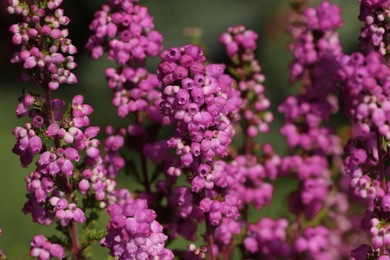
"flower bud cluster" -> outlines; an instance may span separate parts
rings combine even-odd
[[[329,252],[330,244],[330,233],[327,227],[320,225],[315,227],[309,227],[304,230],[302,235],[295,240],[294,247],[295,252],[300,255],[304,255],[303,259],[320,259],[329,260],[334,259]]]
[[[117,175],[120,170],[124,167],[126,163],[124,159],[120,154],[120,149],[124,146],[125,142],[126,129],[121,128],[118,132],[113,126],[106,126],[105,131],[108,136],[105,141],[104,146],[105,153],[106,153],[104,157],[104,161],[109,178],[114,179]]]
[[[216,240],[217,241],[226,246],[228,246],[233,240],[233,236],[241,234],[242,230],[241,223],[231,218],[223,218],[222,223],[215,229],[214,236]]]
[[[239,214],[239,207],[241,207],[241,202],[238,196],[229,192],[226,180],[226,171],[217,165],[223,161],[217,161],[213,167],[215,172],[211,172],[208,174],[215,176],[214,182],[211,181],[205,184],[202,183],[202,179],[195,177],[192,181],[192,188],[184,186],[172,187],[172,193],[168,195],[168,206],[177,212],[169,219],[167,227],[170,237],[175,238],[180,234],[185,238],[189,240],[196,240],[197,222],[201,221],[205,218],[211,225],[216,227],[214,235],[217,242],[227,246],[230,243],[233,235],[241,233],[241,226],[237,221]],[[204,196],[198,189],[202,187],[205,191]],[[163,188],[160,182],[159,189]]]
[[[327,160],[321,156],[310,156],[303,158],[298,155],[294,155],[283,158],[280,167],[280,174],[294,174],[299,181],[299,189],[290,194],[289,201],[290,210],[295,214],[300,215],[302,212],[307,219],[313,219],[323,207],[327,196],[328,196],[331,185],[331,174]]]
[[[388,42],[389,34],[388,21],[390,17],[390,1],[386,0],[375,1],[365,0],[361,0],[360,3],[360,10],[359,19],[364,22],[364,26],[361,30],[360,39],[360,47],[365,50],[369,52],[376,51],[382,55],[387,55],[389,50]]]
[[[294,149],[301,149],[305,151],[312,151],[317,154],[326,155],[339,154],[341,153],[340,142],[339,138],[335,135],[334,130],[330,127],[323,124],[325,120],[329,120],[331,115],[330,111],[337,109],[337,100],[330,94],[328,100],[319,96],[313,97],[308,94],[302,94],[300,95],[287,97],[285,101],[279,106],[279,112],[284,114],[286,122],[281,129],[281,134],[286,137],[288,146]]]
[[[358,126],[360,131],[364,134],[378,130],[381,135],[385,136],[387,140],[390,140],[390,125],[389,127],[390,105],[389,97],[390,95],[390,90],[388,86],[390,82],[390,69],[385,63],[382,56],[376,52],[372,52],[365,56],[360,53],[354,53],[351,55],[345,55],[341,60],[341,68],[338,73],[339,77],[343,84],[342,86],[343,96],[346,102],[346,112]]]
[[[245,61],[249,61],[253,59],[253,52],[256,50],[257,46],[256,40],[257,42],[258,37],[257,33],[251,30],[246,30],[244,26],[234,26],[228,28],[228,32],[221,35],[219,41],[226,46],[226,50],[229,57],[233,59],[239,59]]]
[[[64,15],[64,10],[59,7],[63,0],[53,0],[47,1],[42,5],[16,0],[9,0],[9,5],[7,9],[10,14],[17,14],[23,16],[23,22],[18,23],[11,26],[10,30],[13,34],[13,44],[20,46],[20,51],[16,52],[11,60],[12,63],[22,63],[25,70],[30,74],[38,75],[34,79],[40,83],[47,84],[51,90],[56,90],[60,84],[73,84],[77,83],[77,78],[71,71],[77,66],[72,55],[77,52],[76,48],[68,37],[68,29],[62,28],[69,23],[70,19]]]
[[[115,61],[120,65],[130,64],[135,61],[142,62],[148,56],[156,56],[162,50],[162,35],[153,29],[154,27],[153,18],[148,12],[147,8],[136,4],[137,0],[108,0],[107,4],[103,5],[102,10],[95,13],[95,18],[90,25],[90,29],[94,33],[89,39],[85,47],[90,50],[92,58],[96,59],[103,55],[105,47],[108,46],[108,58]]]
[[[361,138],[351,139],[345,149],[344,170],[350,178],[350,187],[353,191],[355,198],[368,204],[373,206],[376,195],[385,192],[381,186],[380,174],[378,168],[378,159],[379,153],[376,140],[370,140],[370,136],[367,138],[359,137]],[[371,138],[376,137],[371,134]]]
[[[303,14],[299,14],[296,23],[291,26],[289,30],[295,40],[289,45],[290,49],[293,53],[294,60],[291,65],[290,71],[291,75],[291,80],[294,82],[301,79],[305,76],[307,68],[315,66],[319,61],[323,63],[325,59],[329,64],[322,64],[322,68],[313,69],[312,73],[316,74],[318,80],[323,81],[329,80],[328,76],[322,75],[325,73],[334,74],[331,72],[337,69],[332,66],[334,63],[334,56],[340,55],[342,51],[340,46],[338,33],[334,31],[343,25],[341,14],[341,9],[339,6],[330,4],[327,0],[321,2],[319,5],[313,8],[306,8]],[[333,88],[336,86],[328,86]]]
[[[113,89],[114,92],[113,105],[117,107],[118,116],[121,118],[137,112],[145,112],[152,121],[159,122],[162,120],[159,107],[161,100],[160,82],[158,80],[156,75],[149,73],[143,68],[134,69],[127,67],[122,69],[107,68],[106,73],[109,87]]]
[[[333,189],[326,198],[324,208],[327,209],[328,220],[327,227],[333,227],[329,229],[329,247],[327,251],[332,257],[334,259],[340,259],[350,257],[352,251],[356,246],[358,241],[364,241],[367,239],[365,233],[360,229],[359,216],[349,214],[351,207],[348,194],[344,186],[338,190]]]
[[[190,188],[185,186],[180,186],[178,187],[173,187],[171,194],[167,194],[168,202],[169,207],[173,210],[175,210],[175,214],[172,214],[166,227],[170,238],[177,238],[179,234],[185,238],[185,239],[193,241],[196,240],[197,223],[196,223],[195,219],[199,220],[203,219],[202,214],[197,206],[195,201],[194,196]],[[158,186],[159,191],[166,190],[163,194],[168,191],[168,187],[167,182],[161,182]]]
[[[259,254],[263,257],[278,257],[287,258],[291,257],[292,251],[291,245],[287,241],[287,235],[288,221],[282,218],[277,220],[274,220],[270,218],[262,218],[258,223],[254,224],[250,224],[248,227],[248,231],[244,240],[243,243],[246,250],[253,254]]]
[[[31,257],[35,257],[39,259],[40,260],[48,260],[54,257],[54,258],[63,259],[65,256],[64,250],[61,245],[54,243],[49,242],[45,236],[41,235],[36,235],[31,242],[30,255]]]
[[[243,116],[246,122],[246,134],[251,138],[255,138],[259,132],[269,132],[269,125],[273,120],[273,116],[269,109],[271,104],[265,95],[265,88],[263,84],[265,79],[264,75],[261,72],[261,68],[258,62],[255,58],[255,51],[257,47],[256,43],[258,36],[254,31],[248,30],[243,26],[228,27],[228,31],[220,36],[220,42],[225,45],[227,53],[231,60],[232,64],[229,69],[237,80],[237,89],[240,91],[242,99]]]
[[[17,140],[12,152],[19,155],[22,166],[27,167],[38,157],[35,161],[36,168],[25,179],[27,184],[28,200],[24,206],[23,212],[32,214],[33,221],[45,225],[50,225],[55,218],[59,223],[58,228],[63,229],[65,233],[75,229],[76,222],[83,223],[87,221],[83,210],[91,205],[80,206],[73,192],[77,190],[89,200],[101,201],[100,207],[105,207],[107,196],[114,190],[116,183],[106,178],[106,171],[104,167],[99,148],[100,142],[96,137],[99,132],[99,127],[90,126],[89,116],[93,111],[92,107],[84,103],[84,97],[80,95],[75,96],[69,106],[65,108],[65,101],[51,98],[51,92],[57,89],[61,83],[77,83],[75,75],[69,71],[76,67],[72,55],[76,53],[76,49],[68,37],[68,31],[65,27],[70,20],[59,7],[63,1],[51,0],[40,3],[9,0],[8,12],[18,14],[23,17],[23,22],[11,26],[10,30],[14,34],[13,43],[20,46],[19,51],[12,58],[11,62],[24,62],[24,67],[36,84],[44,89],[45,96],[31,94],[25,91],[15,112],[19,118],[27,117],[31,120],[22,127],[16,127],[12,130]],[[45,237],[36,236],[32,243],[33,248],[31,254],[41,259],[49,259],[51,255],[62,258],[63,252],[52,248]],[[81,249],[77,242],[77,233],[68,236],[73,237],[72,246],[78,255]],[[91,203],[92,207],[96,204]]]
[[[106,178],[106,174],[99,148],[100,143],[96,137],[99,132],[99,127],[90,126],[89,116],[93,111],[92,107],[84,103],[83,96],[79,95],[74,97],[67,109],[64,101],[57,99],[49,100],[42,97],[25,92],[16,110],[19,117],[25,116],[30,119],[30,123],[26,123],[24,127],[17,127],[12,131],[18,141],[12,150],[20,156],[22,165],[27,168],[34,160],[36,165],[32,173],[26,176],[25,180],[27,184],[28,200],[24,206],[23,211],[32,215],[33,221],[47,226],[52,224],[54,220],[63,228],[67,229],[76,223],[85,223],[87,216],[82,208],[91,207],[86,205],[81,206],[79,202],[70,194],[77,190],[88,199],[99,201],[101,208],[105,206],[116,185],[115,181]],[[42,259],[47,259],[51,257],[64,258],[64,250],[57,244],[52,244],[40,235],[33,239],[30,255]],[[30,100],[27,106],[25,100]],[[21,113],[20,107],[24,107]],[[47,112],[51,108],[51,113]]]
[[[205,246],[202,246],[198,247],[194,244],[192,243],[188,245],[188,252],[187,250],[184,254],[185,259],[195,260],[200,259],[204,259],[208,256],[206,255],[208,250],[209,249]]]
[[[277,155],[271,155],[274,157],[266,160],[264,164],[260,164],[255,156],[245,156],[239,155],[232,162],[228,164],[222,161],[217,161],[214,166],[214,168],[225,172],[224,186],[229,190],[229,194],[233,194],[239,198],[242,203],[241,208],[245,205],[251,204],[258,210],[265,206],[269,205],[271,202],[273,194],[273,186],[264,180],[267,178],[274,180],[276,176],[280,159]],[[221,180],[217,181],[221,183]]]
[[[210,64],[205,67],[202,63],[205,59],[202,51],[197,47],[192,45],[188,45],[180,48],[172,48],[162,52],[161,56],[163,60],[159,65],[159,77],[164,85],[162,101],[160,104],[163,115],[163,123],[168,124],[176,123],[175,135],[168,142],[169,148],[175,148],[177,153],[181,158],[181,163],[184,168],[189,168],[193,163],[197,164],[195,170],[200,169],[201,166],[197,162],[212,162],[217,155],[223,157],[227,155],[227,146],[230,144],[234,131],[229,118],[240,106],[240,98],[230,99],[230,94],[237,95],[237,92],[231,92],[225,91],[231,88],[232,81],[227,75],[223,74],[224,65]]]
[[[60,225],[64,227],[68,225],[71,220],[81,223],[85,222],[86,220],[84,213],[75,203],[70,203],[70,205],[66,199],[65,199],[54,196],[53,196],[49,199],[49,203],[54,207],[53,209],[53,213],[58,221],[59,221]]]
[[[174,257],[173,253],[164,247],[167,236],[162,233],[163,228],[156,220],[156,213],[152,210],[148,208],[147,201],[142,199],[132,199],[131,196],[125,196],[127,197],[108,207],[106,211],[110,214],[110,219],[107,225],[107,233],[106,237],[102,239],[101,244],[106,247],[110,247],[110,254],[121,259],[146,259],[155,258],[168,260]]]
[[[389,249],[390,245],[390,225],[384,220],[380,220],[377,218],[372,218],[370,221],[370,226],[371,226],[370,230],[371,240],[374,250],[379,250],[384,247]]]

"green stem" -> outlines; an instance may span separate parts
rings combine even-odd
[[[214,256],[213,252],[214,242],[213,233],[211,225],[209,218],[209,213],[205,213],[204,216],[205,214],[206,233],[206,238],[208,250],[209,260],[214,260]]]

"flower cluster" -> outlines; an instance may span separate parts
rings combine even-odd
[[[151,118],[156,121],[160,120],[158,105],[160,101],[161,92],[158,89],[160,85],[155,74],[150,73],[141,66],[148,56],[156,56],[162,48],[162,37],[160,33],[154,30],[153,18],[147,13],[147,8],[136,4],[137,1],[124,0],[122,1],[108,1],[108,4],[103,6],[102,10],[95,13],[95,18],[90,25],[90,29],[95,33],[89,38],[86,48],[90,50],[92,58],[97,59],[103,54],[105,49],[108,49],[108,58],[117,62],[120,67],[116,68],[110,67],[106,69],[106,73],[108,85],[114,92],[113,104],[118,108],[118,116],[122,118],[130,114],[137,112],[147,112]]]
[[[31,123],[26,123],[24,127],[16,127],[13,131],[17,139],[17,143],[14,148],[14,152],[21,156],[22,165],[27,166],[33,161],[34,155],[38,157],[35,170],[25,178],[27,184],[28,200],[23,209],[24,213],[31,213],[34,222],[46,225],[52,225],[54,218],[63,229],[75,225],[76,221],[83,224],[86,220],[85,210],[86,204],[82,207],[75,197],[70,195],[77,190],[87,198],[101,202],[100,207],[106,205],[109,196],[116,186],[115,181],[106,178],[106,172],[99,149],[100,142],[95,138],[99,131],[99,127],[89,126],[89,116],[93,110],[91,106],[84,104],[82,96],[75,96],[67,109],[65,109],[65,102],[58,99],[51,100],[38,95],[33,95],[34,102],[26,113],[30,117]],[[47,246],[43,246],[37,242],[32,251],[32,256],[45,255],[51,252]],[[34,153],[22,153],[27,149],[31,149],[33,142],[40,144]],[[22,102],[33,94],[25,93]],[[52,117],[46,111],[52,107]],[[51,124],[51,118],[55,119]],[[33,137],[28,140],[28,136]]]
[[[159,77],[164,85],[162,101],[160,104],[163,116],[163,123],[168,124],[176,123],[175,134],[168,142],[169,148],[176,148],[176,153],[180,155],[182,167],[189,168],[193,165],[195,171],[204,181],[209,172],[203,169],[218,156],[223,157],[227,155],[227,147],[231,142],[234,131],[229,116],[240,107],[239,98],[232,98],[238,93],[229,91],[233,82],[231,78],[223,73],[224,65],[210,64],[205,67],[202,63],[205,59],[202,52],[197,46],[189,45],[179,48],[172,48],[162,52],[161,56],[163,60],[159,65]],[[207,164],[202,165],[203,161]]]
[[[106,71],[106,75],[108,79],[108,84],[110,88],[113,88],[114,92],[113,105],[118,107],[118,115],[121,119],[130,114],[134,114],[137,112],[145,112],[149,116],[151,120],[158,122],[161,121],[161,117],[159,109],[159,104],[161,100],[161,93],[159,90],[160,84],[155,74],[148,73],[145,69],[141,68],[135,69],[127,68],[115,70],[114,68],[108,68]],[[117,73],[121,70],[121,74]]]
[[[114,204],[108,207],[106,211],[110,214],[110,219],[107,225],[107,235],[101,242],[103,246],[110,248],[110,252],[112,256],[116,256],[120,259],[146,259],[155,258],[167,260],[173,259],[173,255],[172,251],[165,249],[164,244],[167,238],[162,232],[163,228],[156,220],[156,214],[153,210],[149,209],[146,200],[140,199],[133,199],[129,193],[124,190],[117,191],[122,194],[116,197],[122,198]]]
[[[337,112],[338,106],[334,96],[337,91],[337,83],[335,75],[339,67],[338,62],[338,58],[342,53],[338,35],[334,30],[338,28],[343,24],[340,15],[341,11],[339,7],[332,5],[327,1],[324,1],[315,8],[307,8],[298,20],[297,25],[289,29],[294,39],[289,48],[293,51],[294,59],[291,65],[291,81],[296,81],[302,79],[306,85],[302,94],[288,97],[283,104],[279,106],[279,111],[285,115],[286,123],[281,130],[282,135],[286,136],[287,140],[289,146],[296,149],[300,148],[306,151],[311,150],[318,154],[325,154],[329,155],[341,152],[336,150],[339,146],[339,141],[330,128],[322,125],[323,121],[329,120],[331,113]],[[301,20],[305,20],[304,26],[298,23]]]
[[[32,257],[36,257],[40,260],[48,260],[54,257],[59,259],[63,259],[65,256],[64,249],[58,244],[49,242],[45,236],[41,235],[36,235],[31,242],[30,255]]]
[[[254,58],[252,53],[256,50],[257,46],[256,40],[257,42],[258,37],[257,33],[251,30],[246,30],[245,26],[236,26],[234,27],[229,27],[227,32],[221,35],[219,39],[221,43],[225,45],[228,56],[234,59],[242,60],[244,61],[248,61]]]
[[[331,78],[325,75],[332,75],[338,68],[334,66],[335,62],[334,60],[336,56],[341,54],[341,48],[338,35],[334,30],[340,28],[343,24],[341,16],[341,8],[335,5],[330,4],[329,1],[322,1],[316,8],[305,8],[303,14],[299,14],[294,19],[290,27],[288,28],[294,40],[289,46],[294,58],[290,68],[291,78],[294,82],[305,77],[308,68],[313,68],[312,73],[319,84],[326,85],[321,81],[327,81]],[[316,65],[320,60],[322,64],[318,69]],[[336,87],[328,82],[328,88]],[[312,84],[318,84],[313,79]]]
[[[359,19],[364,22],[364,26],[361,31],[360,40],[360,47],[365,50],[369,52],[376,51],[382,55],[387,55],[389,50],[388,41],[389,34],[388,21],[390,17],[390,1],[386,0],[377,1],[363,0],[360,3],[360,10]]]
[[[360,137],[356,139],[351,139],[345,149],[344,169],[350,178],[350,187],[353,191],[354,196],[360,201],[362,201],[370,205],[374,205],[374,200],[377,196],[377,195],[385,192],[381,186],[380,174],[378,168],[377,170],[379,156],[377,142]]]
[[[142,62],[148,56],[157,56],[162,47],[162,37],[160,33],[154,30],[153,19],[148,12],[147,8],[140,5],[134,4],[139,0],[108,0],[107,4],[103,5],[102,10],[95,13],[95,18],[90,25],[90,29],[95,33],[89,39],[86,46],[91,52],[92,58],[97,59],[104,53],[104,48],[107,44],[109,48],[108,55],[109,59],[117,61],[119,65],[123,65],[137,61]]]
[[[280,159],[277,155],[271,155],[274,157],[265,161],[264,165],[259,163],[255,156],[241,156],[236,157],[231,163],[227,164],[222,161],[217,161],[214,167],[220,171],[226,172],[225,176],[226,187],[228,187],[229,193],[238,197],[242,201],[242,206],[251,204],[258,210],[271,203],[273,192],[273,186],[269,183],[265,182],[265,178],[275,179]]]
[[[249,225],[247,235],[243,243],[246,249],[247,250],[252,253],[259,253],[263,257],[279,257],[288,258],[291,254],[292,249],[287,240],[287,233],[288,221],[285,219],[274,220],[269,218],[262,218],[258,223]]]
[[[12,63],[23,63],[23,68],[31,74],[34,74],[33,80],[38,82],[38,84],[47,84],[51,90],[56,90],[62,83],[73,84],[77,83],[77,78],[71,71],[77,66],[72,55],[77,52],[76,48],[68,37],[68,29],[62,28],[69,23],[70,19],[64,15],[64,10],[59,7],[63,0],[49,1],[44,5],[29,4],[15,0],[9,0],[8,12],[12,14],[17,14],[23,17],[23,22],[18,23],[11,26],[10,30],[13,34],[12,40],[13,44],[20,46],[20,51],[16,52],[11,60]]]
[[[238,90],[240,91],[243,102],[241,106],[243,109],[242,113],[245,120],[246,135],[250,138],[255,138],[259,132],[269,132],[269,125],[273,120],[273,114],[269,111],[270,106],[270,102],[265,95],[265,88],[263,84],[265,79],[264,75],[261,72],[261,68],[255,57],[254,51],[256,50],[257,46],[256,42],[258,37],[257,33],[251,30],[246,30],[246,28],[242,26],[238,26],[234,27],[229,27],[227,32],[220,36],[220,42],[225,45],[227,53],[231,60],[232,64],[229,68],[233,75],[237,80]]]
[[[247,250],[256,256],[264,257],[272,259],[280,258],[307,259],[334,259],[329,252],[330,241],[329,230],[323,226],[311,227],[306,228],[301,236],[297,237],[293,244],[288,243],[288,234],[287,236],[288,221],[285,219],[274,220],[269,218],[264,218],[256,224],[249,225],[247,236],[244,241],[244,245]]]
[[[365,56],[359,52],[349,55],[345,55],[341,60],[341,67],[338,74],[343,84],[342,90],[343,96],[346,100],[346,114],[351,117],[361,132],[364,133],[374,132],[377,128],[379,133],[390,140],[389,125],[389,116],[390,102],[389,100],[390,90],[388,86],[390,81],[390,69],[385,63],[382,56],[376,52],[372,52]]]
[[[315,227],[309,227],[304,230],[302,235],[295,240],[294,248],[297,254],[304,254],[303,259],[334,259],[331,254],[329,254],[330,243],[330,239],[329,232],[328,228],[320,225]]]

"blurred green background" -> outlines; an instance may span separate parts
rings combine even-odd
[[[226,61],[224,50],[218,42],[219,35],[232,25],[244,25],[248,28],[256,31],[259,35],[257,55],[266,77],[267,94],[271,100],[276,119],[270,134],[264,136],[264,140],[273,143],[278,151],[283,152],[285,145],[284,138],[280,138],[279,129],[283,120],[277,112],[277,107],[289,93],[296,91],[288,81],[288,66],[291,56],[286,49],[289,38],[285,32],[286,16],[291,1],[283,0],[146,0],[140,3],[149,7],[149,11],[155,19],[155,26],[164,36],[164,48],[188,44],[188,39],[182,34],[185,27],[200,27],[203,31],[203,40],[209,60],[216,62]],[[5,11],[7,1],[0,2],[0,38],[1,42],[0,61],[1,72],[0,83],[1,90],[0,101],[1,108],[0,113],[1,126],[0,132],[0,226],[3,230],[3,235],[0,239],[0,248],[5,251],[9,259],[28,259],[30,238],[39,233],[51,235],[52,229],[32,223],[30,215],[23,215],[21,209],[26,200],[25,196],[26,192],[24,178],[31,170],[20,167],[19,158],[11,152],[15,139],[11,132],[16,125],[21,125],[25,122],[16,118],[14,111],[23,88],[34,89],[31,83],[17,84],[15,79],[20,71],[20,66],[10,64],[9,59],[15,49],[12,45],[8,27],[13,23],[18,22],[18,17],[8,15]],[[84,94],[86,98],[85,102],[92,105],[96,112],[90,117],[93,125],[121,124],[111,103],[112,93],[106,86],[104,71],[108,64],[107,60],[91,61],[83,47],[90,33],[88,27],[94,13],[105,2],[100,0],[88,1],[75,1],[67,0],[63,5],[66,14],[72,20],[69,26],[70,37],[78,48],[76,59],[78,66],[75,72],[79,80],[77,85],[63,86],[54,94],[68,101],[76,94]],[[343,48],[346,53],[352,52],[356,47],[361,24],[357,19],[358,11],[358,0],[350,1],[330,1],[342,6],[345,25],[340,31]],[[273,216],[283,214],[286,204],[284,196],[291,188],[278,185],[276,189],[273,206],[263,210],[262,214]],[[107,259],[105,252],[99,251],[105,254],[94,255],[93,259]],[[150,69],[155,70],[157,59],[149,63]],[[131,183],[121,184],[131,188]],[[127,181],[126,177],[120,180]]]

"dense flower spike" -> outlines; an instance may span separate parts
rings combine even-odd
[[[162,48],[162,35],[154,30],[153,19],[148,12],[146,7],[138,5],[136,1],[127,0],[115,1],[109,0],[100,11],[95,13],[95,18],[89,26],[95,35],[90,37],[86,46],[90,51],[93,59],[99,58],[104,51],[108,51],[108,58],[117,62],[118,66],[107,68],[105,72],[107,79],[108,86],[114,93],[112,104],[117,107],[117,113],[120,118],[128,117],[133,122],[124,128],[116,129],[111,126],[106,127],[106,134],[109,135],[105,142],[105,149],[106,153],[104,160],[109,176],[113,179],[125,165],[130,162],[123,157],[123,151],[127,149],[134,150],[139,153],[144,163],[142,171],[146,191],[150,192],[151,183],[149,181],[146,165],[147,154],[142,152],[154,142],[162,119],[159,105],[161,98],[160,83],[155,74],[150,73],[142,66],[148,56],[156,56]],[[149,126],[153,133],[145,131]]]
[[[304,212],[305,216],[310,219],[314,217],[322,207],[330,187],[330,174],[327,156],[337,156],[341,154],[340,141],[331,128],[322,124],[330,119],[331,114],[337,111],[338,107],[335,95],[337,91],[337,83],[335,73],[338,67],[338,59],[342,54],[337,32],[333,31],[343,24],[340,16],[341,10],[338,6],[331,5],[328,1],[324,1],[314,8],[306,8],[302,14],[297,13],[297,17],[292,17],[294,23],[289,29],[294,41],[289,45],[294,55],[290,71],[292,81],[303,80],[304,85],[301,93],[295,96],[289,96],[279,107],[279,111],[284,114],[286,123],[281,129],[281,134],[286,136],[289,147],[295,151],[303,150],[303,159],[298,155],[287,156],[283,161],[281,171],[285,173],[295,173],[300,181],[299,190],[290,195],[290,207],[295,214],[299,215]]]
[[[336,73],[339,67],[339,60],[342,54],[338,33],[334,31],[342,26],[341,9],[326,0],[312,8],[301,7],[298,3],[295,12],[291,15],[292,23],[288,29],[294,39],[289,46],[293,54],[293,61],[290,67],[290,82],[302,81],[303,85],[301,90],[297,95],[288,97],[279,107],[279,111],[284,114],[286,123],[281,129],[281,134],[287,138],[287,143],[292,154],[282,159],[279,170],[281,174],[293,175],[299,182],[298,190],[291,193],[288,199],[290,211],[296,215],[295,225],[293,227],[296,233],[292,247],[292,254],[304,259],[331,259],[339,257],[343,258],[343,253],[331,249],[330,243],[335,240],[343,241],[344,232],[334,232],[326,226],[319,226],[301,229],[304,222],[303,215],[307,221],[314,219],[327,203],[327,199],[331,196],[330,191],[336,187],[332,183],[330,168],[341,154],[340,140],[333,129],[325,124],[338,109],[337,97],[338,91]],[[328,225],[337,230],[337,226]]]
[[[13,34],[12,42],[16,45],[20,46],[20,51],[16,52],[11,60],[12,63],[23,63],[23,68],[30,74],[37,75],[32,77],[33,81],[38,81],[38,84],[47,84],[51,90],[56,90],[60,84],[73,84],[77,83],[77,78],[71,71],[77,66],[72,55],[77,52],[76,48],[68,37],[68,29],[63,27],[69,23],[70,19],[64,15],[64,10],[59,7],[63,0],[55,1],[48,1],[43,5],[38,5],[33,3],[29,4],[15,0],[9,0],[8,13],[21,15],[24,21],[11,26],[10,30]]]
[[[239,111],[241,104],[240,93],[232,88],[233,80],[228,75],[224,74],[224,65],[215,64],[203,65],[205,58],[201,49],[193,44],[177,48],[171,48],[162,52],[161,56],[163,60],[158,67],[158,76],[164,86],[162,100],[160,104],[163,117],[163,123],[176,125],[173,137],[168,140],[168,147],[174,148],[180,159],[180,165],[172,165],[168,170],[168,174],[180,175],[182,171],[187,174],[187,178],[191,183],[191,190],[195,197],[200,197],[200,203],[187,213],[182,211],[181,215],[187,219],[196,218],[197,211],[204,215],[206,222],[206,242],[208,246],[208,253],[212,260],[218,252],[217,248],[213,246],[213,235],[212,226],[222,225],[215,231],[217,240],[223,244],[230,244],[231,235],[221,236],[222,229],[233,234],[238,234],[241,230],[240,225],[234,221],[239,217],[238,207],[241,202],[236,196],[223,191],[226,186],[226,172],[217,168],[217,164],[213,164],[217,157],[226,157],[228,153],[227,147],[231,142],[234,132],[232,121],[237,120],[235,114]],[[193,196],[190,192],[188,196],[191,202]]]
[[[292,82],[301,79],[308,82],[303,94],[288,97],[284,103],[279,107],[279,111],[283,113],[286,119],[286,123],[280,132],[287,137],[287,141],[290,147],[295,148],[301,148],[307,151],[313,151],[317,154],[329,155],[341,152],[338,143],[339,141],[330,128],[322,125],[323,121],[329,121],[332,112],[335,113],[338,107],[334,96],[337,90],[336,88],[337,84],[335,74],[339,67],[338,62],[338,58],[342,53],[341,47],[339,43],[338,35],[334,30],[340,27],[342,23],[340,16],[340,8],[331,4],[328,1],[324,1],[315,8],[308,8],[299,18],[295,18],[298,24],[289,28],[294,40],[289,46],[295,55],[290,69]],[[303,19],[305,22],[303,26],[298,22]],[[310,46],[310,50],[304,49]],[[315,37],[318,34],[321,38]],[[316,15],[319,12],[320,16]]]
[[[162,101],[160,104],[164,118],[162,123],[169,124],[176,123],[175,134],[168,142],[169,147],[176,149],[176,153],[181,156],[181,164],[188,169],[195,162],[212,162],[217,155],[223,157],[227,155],[227,146],[230,144],[234,131],[229,118],[240,105],[235,103],[228,103],[229,95],[237,95],[228,91],[233,81],[225,79],[229,76],[223,74],[224,65],[210,64],[205,67],[202,63],[205,59],[201,50],[197,46],[190,45],[179,48],[172,48],[165,51],[161,54],[163,61],[159,65],[159,78],[163,82],[164,86]]]
[[[52,225],[54,220],[63,228],[74,225],[74,222],[86,223],[85,206],[78,205],[78,201],[66,194],[73,190],[77,190],[88,198],[100,201],[100,207],[105,207],[116,185],[115,181],[106,178],[107,172],[104,166],[98,147],[100,142],[95,138],[99,131],[98,127],[90,126],[89,116],[93,111],[92,107],[83,102],[83,96],[75,96],[68,108],[65,108],[65,102],[57,99],[51,101],[53,111],[54,123],[50,123],[50,116],[44,113],[49,105],[48,100],[38,95],[33,97],[33,103],[28,107],[25,113],[32,122],[25,124],[25,128],[17,127],[13,131],[17,139],[17,143],[13,151],[20,156],[24,167],[32,162],[34,155],[38,155],[35,170],[25,178],[27,184],[28,200],[23,209],[24,213],[31,213],[34,222],[45,225]],[[45,247],[40,251],[36,248],[32,250],[33,254],[41,259],[48,259],[49,249]],[[32,95],[25,93],[23,100]],[[30,132],[30,136],[26,135],[26,131]],[[28,148],[31,152],[25,152]]]
[[[352,120],[354,129],[352,137],[345,148],[344,169],[350,179],[349,184],[357,200],[364,203],[367,207],[361,222],[361,226],[370,235],[372,247],[364,244],[353,251],[354,256],[357,260],[366,257],[375,257],[375,259],[387,259],[390,246],[388,230],[389,192],[387,180],[388,170],[387,162],[390,158],[388,152],[388,143],[390,139],[388,115],[389,98],[390,94],[388,86],[389,85],[390,71],[388,63],[382,55],[387,55],[387,40],[389,1],[361,1],[360,19],[366,23],[361,32],[361,47],[366,51],[365,55],[359,52],[343,56],[341,60],[341,67],[337,73],[342,84],[342,93],[345,100],[345,112]]]
[[[154,211],[148,208],[146,200],[138,199],[133,200],[128,198],[126,202],[119,203],[109,206],[107,210],[110,216],[110,220],[107,226],[107,236],[101,241],[102,245],[110,248],[110,252],[112,256],[116,256],[120,259],[146,259],[155,258],[168,260],[169,259],[173,259],[173,252],[164,248],[164,244],[167,238],[162,232],[163,227],[155,220],[156,214]]]
[[[96,137],[99,132],[99,127],[91,126],[89,116],[93,111],[92,107],[84,102],[84,96],[76,95],[67,107],[65,101],[52,98],[52,92],[58,88],[60,84],[67,83],[72,84],[77,82],[76,76],[69,71],[76,67],[72,55],[76,53],[76,49],[68,37],[68,31],[65,27],[70,20],[59,7],[62,1],[46,1],[42,3],[28,2],[22,2],[11,0],[8,11],[23,16],[23,23],[12,25],[10,29],[13,34],[13,43],[21,47],[10,62],[24,62],[23,66],[34,83],[44,89],[44,96],[36,95],[25,90],[16,109],[17,118],[27,117],[30,121],[22,127],[14,128],[13,133],[17,140],[13,150],[19,157],[23,167],[27,167],[35,160],[35,169],[25,179],[27,184],[28,200],[23,208],[23,212],[31,214],[34,222],[45,225],[56,224],[58,230],[62,231],[68,241],[63,242],[71,252],[71,258],[80,259],[87,245],[80,244],[76,223],[85,223],[84,228],[89,228],[87,218],[94,218],[98,209],[106,206],[115,187],[115,181],[106,178],[107,172],[104,167],[99,148],[100,142]],[[30,255],[39,259],[49,259],[53,257],[61,259],[65,257],[64,249],[58,244],[49,242],[44,236],[38,235],[32,240]],[[76,194],[77,189],[84,197],[82,203]],[[97,239],[102,237],[96,232]],[[87,216],[86,209],[91,209]]]

